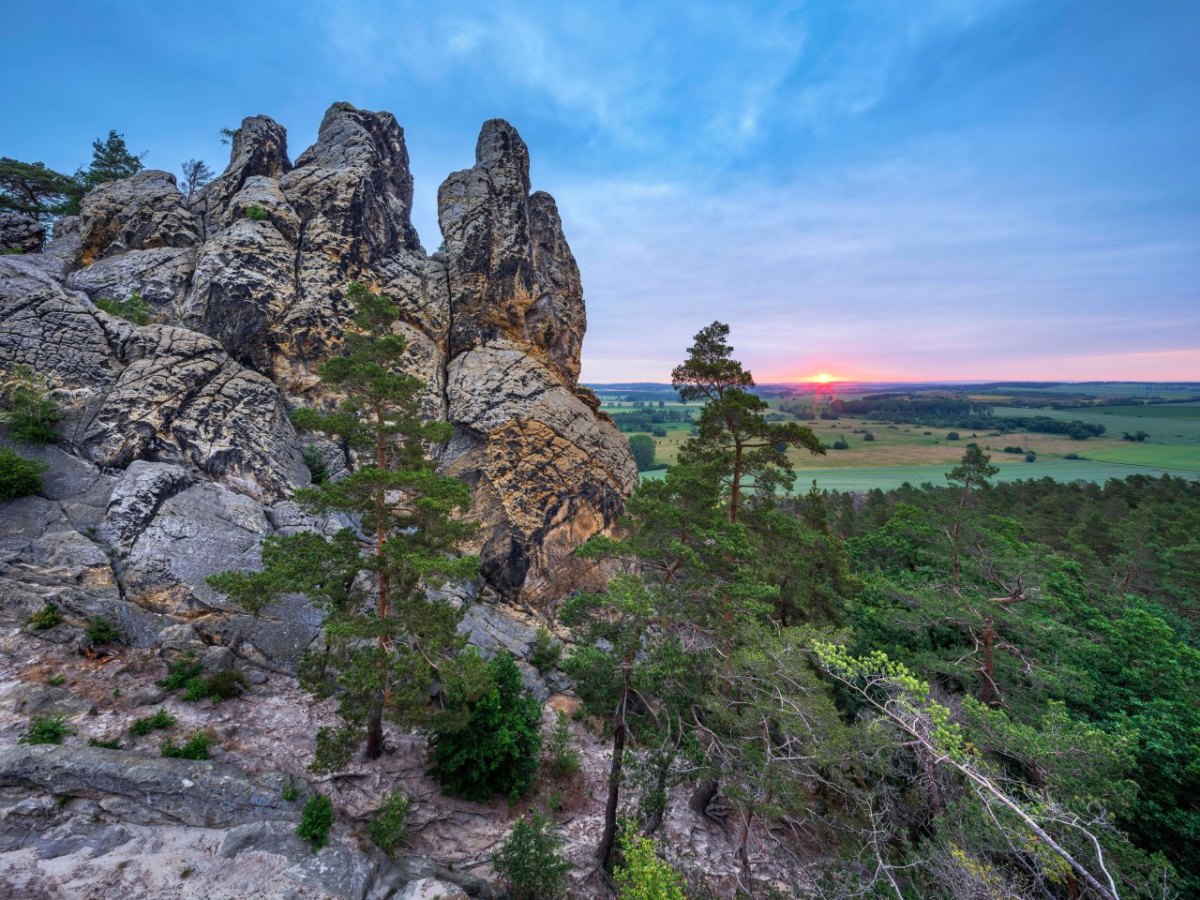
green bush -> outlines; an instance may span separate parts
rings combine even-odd
[[[464,675],[450,678],[445,711],[435,722],[430,742],[433,773],[449,794],[484,803],[499,792],[514,800],[534,786],[541,747],[540,703],[523,688],[520,672],[510,654],[500,653],[481,669],[477,654],[466,653],[462,661]]]
[[[556,715],[556,723],[548,741],[545,759],[546,770],[553,776],[564,778],[574,776],[581,768],[581,754],[573,745],[567,714],[559,710]]]
[[[66,682],[66,677],[61,673],[56,673],[47,678],[46,683],[51,686],[63,686]]]
[[[88,746],[109,749],[119,750],[123,747],[118,739],[106,739],[90,738],[88,741]]]
[[[946,435],[946,440],[951,441],[956,441],[960,439],[959,433],[955,431],[951,431]]]
[[[35,631],[41,631],[48,630],[62,623],[63,619],[61,612],[58,607],[53,604],[48,604],[33,615],[27,620],[27,624]]]
[[[31,717],[27,733],[19,739],[19,743],[30,744],[61,744],[66,735],[73,734],[74,730],[67,725],[62,715],[44,715]]]
[[[203,665],[192,652],[183,656],[170,665],[167,676],[157,682],[158,686],[170,692],[188,686],[190,682],[202,676],[203,672]]]
[[[254,221],[264,221],[268,219],[269,215],[265,208],[258,204],[249,204],[244,211],[245,217]]]
[[[310,444],[304,446],[301,451],[303,461],[308,469],[313,484],[323,484],[328,478],[328,467],[318,447]]]
[[[240,696],[248,688],[248,681],[241,672],[234,670],[222,671],[207,677],[196,677],[188,680],[184,686],[185,691],[182,699],[189,702],[211,699],[214,703]]]
[[[832,449],[839,450],[847,450],[850,446],[848,442],[843,438],[839,437],[832,445]]]
[[[307,801],[303,810],[301,821],[296,830],[296,835],[302,839],[309,842],[314,852],[328,843],[328,834],[332,826],[333,816],[332,804],[328,797],[320,794],[313,794]]]
[[[1031,451],[1025,454],[1024,460],[1029,463],[1036,462],[1037,456],[1035,452]]]
[[[55,441],[59,438],[54,426],[63,416],[58,404],[48,396],[48,387],[44,380],[40,379],[25,367],[16,367],[11,378],[3,385],[3,400],[5,409],[3,420],[10,434],[19,440],[34,444],[43,444]]]
[[[870,431],[864,431],[862,435],[862,439],[866,442],[872,442],[876,440],[875,435]]]
[[[544,626],[539,626],[536,632],[535,640],[529,656],[529,663],[542,674],[557,667],[561,659],[562,653],[562,644],[555,640],[548,629]]]
[[[20,497],[32,495],[38,492],[42,486],[41,476],[49,467],[40,461],[26,459],[7,447],[0,447],[0,503]]]
[[[629,445],[639,471],[647,471],[655,464],[656,445],[652,438],[642,433],[629,437]]]
[[[145,325],[151,322],[151,313],[150,308],[139,292],[134,291],[126,300],[102,298],[95,300],[96,307],[109,314],[126,320],[136,325]]]
[[[681,877],[672,867],[658,856],[654,841],[638,834],[632,823],[628,823],[622,834],[620,844],[623,862],[612,872],[620,900],[685,900]]]
[[[389,794],[383,803],[372,816],[368,830],[371,840],[390,857],[407,841],[408,835],[407,821],[409,810],[409,801],[402,791],[396,790]]]
[[[86,639],[94,645],[119,642],[123,636],[120,631],[108,618],[101,616],[94,616],[90,620],[85,632]]]
[[[554,832],[552,823],[539,811],[534,811],[531,816],[517,822],[508,836],[492,857],[494,869],[505,880],[511,900],[554,900],[563,894],[570,865],[559,853],[562,842]]]
[[[202,730],[196,730],[186,742],[181,745],[176,745],[172,739],[166,738],[160,743],[160,752],[163,757],[196,760],[209,760],[209,749],[213,741],[209,734]]]
[[[153,715],[137,719],[129,726],[129,733],[135,737],[147,735],[152,731],[158,729],[165,729],[173,727],[176,723],[176,718],[163,708],[159,708]]]

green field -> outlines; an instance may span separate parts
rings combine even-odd
[[[889,490],[897,488],[906,482],[915,485],[926,483],[944,485],[949,466],[892,466],[845,468],[830,468],[798,470],[795,492],[802,493],[808,490],[812,480],[816,479],[819,489],[845,491]],[[1200,480],[1200,472],[1082,460],[1051,460],[1046,462],[1001,464],[995,482],[1005,482],[1036,478],[1051,478],[1057,481],[1080,481],[1103,483],[1111,479],[1121,479],[1137,474],[1159,477],[1169,475]],[[666,472],[660,471],[642,473],[642,478],[661,478]]]
[[[831,450],[818,458],[800,450],[788,452],[797,473],[797,490],[806,490],[814,477],[823,489],[844,490],[892,489],[906,482],[944,484],[944,473],[957,462],[967,441],[977,441],[1001,468],[997,481],[1047,477],[1060,481],[1080,480],[1098,483],[1135,474],[1200,478],[1200,400],[1183,403],[1136,404],[1055,410],[1024,407],[994,407],[995,417],[1037,416],[1102,424],[1106,430],[1103,436],[1078,442],[1065,436],[1019,432],[1008,434],[963,431],[959,441],[947,441],[948,429],[907,424],[887,424],[853,417],[805,422],[828,448],[839,438],[849,442],[849,450]],[[657,461],[673,464],[692,427],[689,423],[662,423],[667,435],[655,438]],[[609,400],[602,407],[611,414],[658,409],[656,402],[638,410],[628,400],[618,405]],[[1142,431],[1149,436],[1142,442],[1122,440],[1122,433]],[[1030,464],[1023,460],[1024,451],[1035,451],[1038,460]],[[1005,446],[1021,446],[1022,454],[1004,453]],[[679,409],[684,405],[670,402],[662,408]],[[778,400],[770,401],[773,412],[780,413]],[[646,473],[643,477],[661,477],[662,471]],[[874,441],[864,440],[866,430],[874,435]],[[696,415],[700,407],[693,403],[689,407]]]

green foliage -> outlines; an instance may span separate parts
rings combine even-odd
[[[655,467],[655,443],[652,437],[642,434],[634,434],[629,439],[629,445],[639,471],[647,471]]]
[[[832,443],[832,449],[839,450],[846,450],[850,448],[849,443],[843,438],[840,437]]]
[[[285,785],[281,792],[281,797],[285,802],[292,803],[296,802],[299,797],[299,792],[295,785],[290,783]]]
[[[654,841],[638,834],[632,822],[628,822],[622,833],[620,845],[623,859],[613,872],[619,900],[686,900],[681,877],[672,867],[658,856]]]
[[[328,467],[318,447],[311,443],[302,447],[301,453],[303,461],[308,469],[313,484],[323,484],[328,478]]]
[[[66,682],[66,677],[61,673],[56,673],[46,679],[46,683],[51,686],[63,686]]]
[[[265,208],[258,204],[250,204],[245,207],[244,212],[245,217],[253,221],[265,221],[269,219],[269,214]]]
[[[196,676],[185,681],[183,685],[184,689],[183,700],[189,702],[211,699],[214,703],[241,696],[249,686],[246,678],[240,671],[232,670],[218,672],[206,677]]]
[[[57,216],[77,212],[78,199],[82,192],[73,178],[48,168],[41,162],[27,163],[3,156],[0,160],[0,210],[7,210],[32,215],[44,221]]]
[[[544,768],[552,777],[563,778],[573,777],[580,771],[582,758],[579,750],[574,747],[567,715],[559,709],[556,713],[556,722],[546,746],[544,761]]]
[[[374,843],[389,856],[394,856],[397,850],[408,841],[408,826],[409,802],[402,790],[396,790],[388,794],[383,804],[373,813],[368,829],[369,836]]]
[[[66,723],[64,716],[60,715],[39,715],[31,718],[27,732],[19,739],[19,743],[30,744],[61,744],[66,736],[74,734],[74,730]]]
[[[303,593],[324,610],[325,642],[306,654],[299,671],[302,684],[319,696],[337,696],[342,726],[318,733],[314,771],[331,771],[345,765],[364,740],[370,759],[382,753],[384,718],[406,726],[426,724],[435,713],[429,700],[440,668],[448,665],[464,642],[456,628],[462,613],[450,604],[430,599],[425,590],[447,580],[473,577],[478,562],[455,551],[475,528],[458,515],[469,506],[469,488],[457,479],[440,475],[425,450],[448,439],[452,430],[446,423],[422,421],[419,404],[423,383],[403,372],[407,350],[404,338],[391,330],[397,312],[391,302],[354,282],[347,293],[356,310],[342,355],[324,362],[319,371],[325,385],[344,398],[335,412],[299,409],[292,416],[297,428],[325,433],[356,452],[361,464],[347,477],[297,491],[296,498],[306,509],[319,513],[338,512],[358,518],[360,528],[346,528],[330,537],[310,532],[266,538],[262,547],[263,569],[259,572],[225,572],[211,577],[208,583],[255,613],[286,592]]]
[[[956,431],[952,431],[946,434],[946,440],[951,441],[955,441],[960,440],[960,434]]]
[[[560,854],[562,842],[555,833],[553,823],[536,809],[531,815],[516,822],[511,832],[492,857],[493,866],[504,881],[511,900],[556,900],[563,894],[570,865]]]
[[[150,308],[139,292],[135,291],[123,300],[99,298],[95,301],[96,307],[109,314],[126,320],[136,325],[148,325],[151,320]]]
[[[26,624],[35,631],[49,630],[62,623],[63,619],[60,609],[53,604],[48,604],[29,617]]]
[[[163,707],[150,716],[136,719],[129,727],[129,733],[135,737],[145,736],[155,730],[167,729],[173,727],[176,723],[176,718]]]
[[[558,667],[562,656],[562,644],[554,639],[549,630],[544,626],[539,625],[535,634],[535,639],[528,658],[529,663],[540,673],[545,673]]]
[[[206,731],[196,730],[183,744],[177,745],[171,738],[165,738],[160,745],[160,752],[163,757],[193,760],[209,760],[209,749],[214,741]]]
[[[541,704],[523,687],[520,671],[510,654],[501,653],[485,664],[470,650],[462,656],[447,678],[445,710],[434,722],[430,742],[431,772],[450,794],[483,803],[496,794],[505,795],[514,801],[534,786],[542,741],[540,730]]]
[[[333,823],[333,807],[329,798],[321,794],[313,794],[307,800],[302,813],[301,821],[297,827],[296,834],[300,839],[308,841],[314,853],[328,843],[328,835]]]
[[[126,178],[142,170],[143,166],[141,159],[146,154],[134,155],[128,149],[123,135],[111,129],[105,139],[97,139],[92,143],[93,157],[88,168],[76,174],[76,179],[85,190],[90,190],[100,184]]]
[[[122,745],[118,738],[108,739],[90,738],[88,741],[88,746],[96,747],[100,748],[118,750],[122,749]]]
[[[157,682],[158,686],[170,692],[186,687],[194,680],[201,677],[203,673],[203,664],[196,658],[194,653],[188,652],[176,660],[169,666],[168,673],[165,677]]]
[[[59,436],[53,425],[64,417],[58,403],[49,396],[49,389],[45,379],[39,377],[25,367],[17,366],[0,386],[0,404],[3,408],[3,422],[11,436],[21,441],[33,444],[44,444],[57,441]]]
[[[119,628],[104,616],[93,616],[85,630],[85,638],[94,645],[100,645],[110,643],[116,643],[122,641],[122,634]]]
[[[21,497],[28,497],[42,490],[42,475],[49,467],[46,463],[27,459],[6,446],[0,446],[0,504]]]

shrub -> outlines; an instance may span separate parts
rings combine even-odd
[[[139,292],[134,291],[126,300],[120,300],[101,298],[95,301],[96,307],[109,314],[126,320],[136,325],[147,325],[151,320],[150,308]]]
[[[90,620],[85,632],[86,640],[95,645],[119,642],[123,636],[120,631],[108,618],[101,616],[94,616]]]
[[[845,450],[849,449],[849,443],[843,438],[839,437],[832,445],[832,449],[839,450]]]
[[[166,738],[159,744],[162,757],[196,760],[209,760],[209,749],[213,741],[212,737],[203,730],[196,730],[186,742],[181,745],[176,745],[172,739]]]
[[[562,645],[554,639],[549,630],[544,626],[539,626],[536,632],[535,640],[529,656],[529,663],[542,674],[557,667],[561,659],[562,653]]]
[[[446,708],[434,724],[430,742],[432,772],[449,794],[484,803],[497,793],[504,794],[513,800],[527,792],[534,784],[541,747],[540,703],[523,688],[520,672],[511,655],[502,652],[485,665],[474,652],[461,657],[458,671],[449,678]]]
[[[240,696],[248,686],[247,678],[240,672],[235,670],[227,670],[207,677],[199,676],[192,678],[185,682],[183,700],[189,702],[211,699],[214,703]]]
[[[620,900],[685,900],[681,876],[667,863],[657,855],[655,844],[652,839],[639,835],[631,823],[627,823],[620,840],[623,863],[612,872]]]
[[[66,677],[61,673],[55,673],[55,674],[47,678],[47,684],[51,686],[63,686],[66,682]]]
[[[303,811],[301,821],[296,830],[296,835],[302,839],[309,842],[314,852],[328,843],[328,834],[332,826],[333,816],[332,804],[328,797],[321,794],[314,794],[308,798]]]
[[[553,831],[553,826],[540,811],[534,811],[530,817],[517,822],[509,835],[493,855],[492,860],[496,872],[505,880],[510,897],[514,900],[554,900],[562,895],[570,865],[559,853],[562,842]]]
[[[40,490],[42,485],[41,475],[48,469],[47,465],[39,461],[26,459],[7,447],[0,447],[0,502],[34,494]]]
[[[269,217],[268,212],[260,204],[250,204],[245,207],[244,213],[245,217],[254,221],[266,221]]]
[[[371,840],[390,857],[407,841],[408,835],[407,821],[409,810],[409,801],[400,789],[389,794],[382,805],[373,813],[368,830]]]
[[[1027,463],[1031,463],[1037,461],[1037,456],[1035,452],[1031,451],[1026,453],[1024,459]]]
[[[201,677],[203,672],[203,664],[195,658],[194,653],[187,653],[170,665],[167,676],[156,683],[167,691],[172,691],[186,687],[194,680]]]
[[[289,783],[281,790],[281,796],[284,801],[289,803],[293,803],[297,801],[299,797],[298,789],[294,785]]]
[[[65,719],[62,715],[44,715],[31,717],[27,733],[19,739],[19,743],[30,744],[61,744],[66,735],[73,734],[74,730],[67,725]]]
[[[19,440],[34,444],[51,443],[59,438],[53,426],[63,417],[57,403],[49,397],[47,384],[25,367],[16,367],[11,378],[3,387],[3,398],[5,407],[4,420],[10,434]]]
[[[959,433],[955,431],[951,431],[946,435],[946,440],[951,441],[956,441],[960,439]]]
[[[874,434],[870,431],[864,431],[862,437],[865,442],[872,442],[876,440]]]
[[[153,715],[135,720],[129,727],[129,733],[136,737],[145,735],[156,729],[165,729],[173,727],[176,723],[176,718],[163,708],[159,708]]]
[[[318,447],[310,444],[304,446],[301,452],[303,461],[308,469],[313,484],[323,484],[328,478],[328,467]]]
[[[575,775],[581,768],[581,753],[573,746],[567,715],[560,709],[556,714],[556,722],[549,739],[545,759],[547,771],[555,777],[569,777]]]
[[[62,623],[63,619],[61,612],[58,607],[53,604],[48,604],[28,619],[27,623],[33,630],[38,631],[48,630]]]
[[[88,746],[109,749],[119,750],[123,747],[118,739],[106,739],[90,738],[88,741]]]
[[[1065,455],[1063,459],[1070,460],[1081,460],[1085,458],[1080,455],[1072,452]]]

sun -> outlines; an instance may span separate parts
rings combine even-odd
[[[828,384],[835,380],[834,376],[826,372],[820,372],[814,377],[814,381],[819,384]]]

